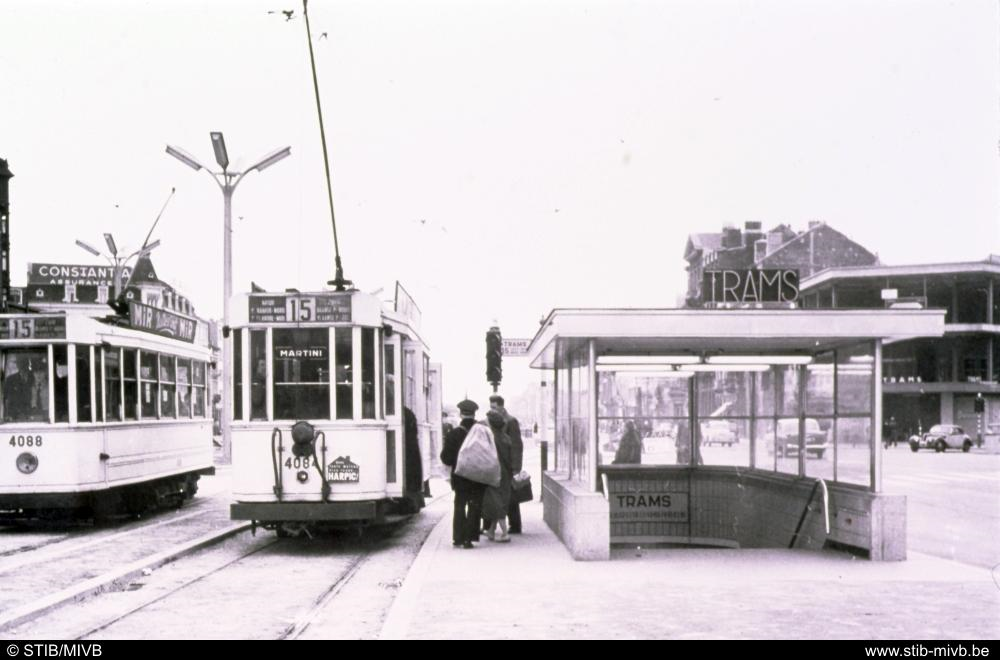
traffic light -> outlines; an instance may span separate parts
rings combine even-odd
[[[490,328],[486,335],[486,353],[487,369],[486,371],[487,381],[495,386],[501,382],[502,376],[502,369],[501,365],[502,357],[502,343],[501,334],[499,328],[495,326]]]
[[[981,395],[978,395],[974,402],[974,413],[985,413],[985,401]]]

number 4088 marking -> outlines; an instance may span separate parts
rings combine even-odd
[[[43,439],[41,435],[34,436],[30,435],[25,436],[23,435],[12,435],[9,441],[9,445],[16,448],[31,447],[41,447],[42,445]]]

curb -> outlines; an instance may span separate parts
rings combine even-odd
[[[243,523],[204,535],[175,548],[140,559],[119,569],[90,579],[82,583],[71,586],[48,596],[15,608],[0,616],[0,631],[6,631],[15,626],[26,622],[70,602],[82,600],[105,591],[108,586],[120,581],[130,580],[141,575],[144,569],[153,569],[239,533],[250,528],[250,523]]]
[[[389,610],[378,637],[381,640],[393,640],[404,639],[419,604],[419,597],[443,538],[450,533],[451,517],[446,514],[435,526],[425,541],[409,570],[398,593]],[[446,496],[440,496],[433,501],[446,500]]]

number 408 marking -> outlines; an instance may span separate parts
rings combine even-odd
[[[16,448],[31,447],[41,447],[43,439],[41,435],[34,436],[30,435],[25,436],[21,435],[16,436],[12,435],[9,441],[9,445]]]

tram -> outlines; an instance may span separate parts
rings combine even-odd
[[[93,515],[96,519],[121,512],[140,514],[154,507],[178,505],[195,494],[199,475],[214,473],[209,368],[212,357],[207,323],[191,315],[130,300],[127,315],[107,315],[108,307],[100,305],[101,317],[89,305],[76,310],[69,304],[60,312],[0,314],[0,442],[0,520]]]
[[[423,504],[423,483],[432,439],[441,419],[439,368],[431,364],[428,347],[419,334],[419,317],[400,303],[400,290],[397,285],[397,304],[390,310],[375,296],[357,290],[247,294],[245,303],[233,306],[245,316],[233,325],[234,359],[234,406],[232,426],[233,490],[232,519],[248,520],[281,536],[297,535],[326,527],[359,527],[388,522],[419,511]]]

